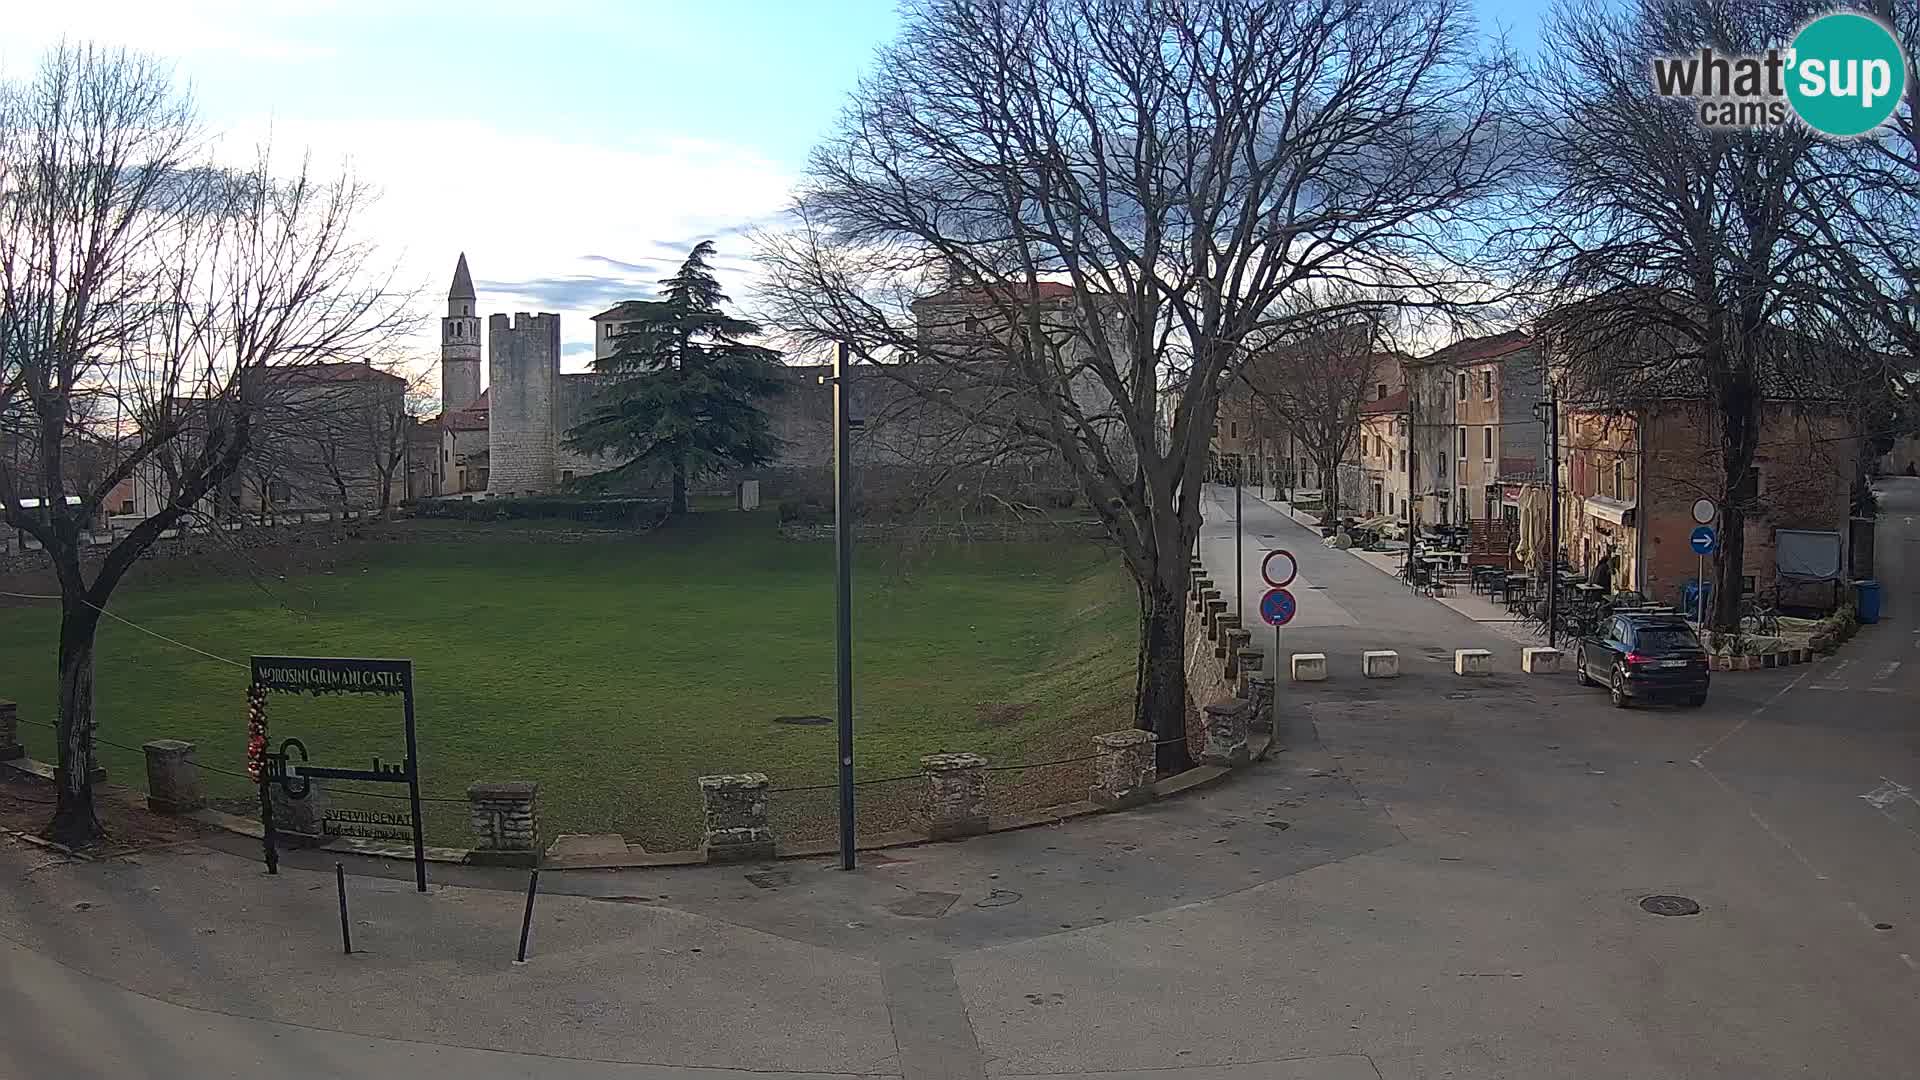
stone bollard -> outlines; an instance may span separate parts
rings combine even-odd
[[[1235,651],[1236,669],[1238,680],[1235,686],[1236,696],[1246,697],[1246,685],[1249,677],[1261,671],[1264,665],[1263,655],[1257,650],[1243,646]]]
[[[1227,610],[1214,620],[1214,635],[1213,639],[1216,643],[1216,657],[1224,659],[1231,648],[1230,641],[1231,635],[1239,630],[1240,615]]]
[[[471,864],[532,867],[538,865],[541,854],[537,805],[538,784],[531,782],[472,783],[467,790],[470,807],[470,823],[474,842],[466,860]]]
[[[1203,578],[1196,582],[1191,592],[1194,608],[1197,613],[1203,613],[1205,609],[1205,603],[1211,593],[1212,597],[1218,597],[1219,593],[1210,578]]]
[[[762,773],[706,775],[698,778],[705,819],[705,838],[703,849],[707,862],[724,863],[772,859],[775,853],[774,839],[768,822],[768,777]]]
[[[295,799],[285,793],[279,783],[268,784],[268,791],[276,833],[289,838],[297,845],[319,843],[325,840],[324,822],[330,805],[324,785],[318,780],[309,780],[307,793],[303,798]]]
[[[1152,733],[1136,729],[1093,735],[1094,752],[1101,755],[1094,759],[1094,781],[1089,791],[1089,799],[1096,804],[1111,808],[1137,805],[1151,799],[1156,770]]]
[[[1490,676],[1492,672],[1492,656],[1490,651],[1482,649],[1457,649],[1455,653],[1454,671],[1457,676],[1479,677]]]
[[[1205,727],[1205,744],[1201,758],[1203,764],[1230,767],[1245,765],[1249,759],[1247,739],[1248,726],[1247,701],[1236,698],[1224,704],[1209,704],[1202,708]]]
[[[1273,710],[1274,704],[1274,683],[1271,675],[1256,671],[1247,674],[1240,696],[1248,701],[1248,731],[1272,732],[1274,726]]]
[[[1219,610],[1224,611],[1226,602],[1221,596],[1221,592],[1216,588],[1209,588],[1201,592],[1198,610],[1205,622],[1202,624],[1210,627],[1214,611],[1213,605],[1217,602],[1220,606]]]
[[[986,778],[984,770],[989,760],[980,754],[961,752],[926,755],[920,759],[925,781],[925,803],[916,816],[915,825],[931,839],[940,840],[982,833],[988,829]]]
[[[1217,636],[1217,624],[1219,620],[1226,612],[1228,601],[1219,598],[1216,592],[1206,600],[1205,617],[1208,640],[1214,640]]]
[[[0,700],[0,761],[19,759],[26,753],[18,738],[18,720],[16,703],[8,700]]]
[[[179,814],[203,808],[206,804],[193,743],[168,738],[142,743],[145,759],[149,810],[163,814]]]
[[[1327,659],[1324,653],[1295,653],[1290,658],[1290,674],[1293,682],[1307,682],[1326,681],[1328,673]]]
[[[1367,650],[1362,653],[1363,678],[1397,678],[1399,674],[1399,658],[1397,652],[1392,650]]]
[[[1556,674],[1560,669],[1562,655],[1559,649],[1542,647],[1523,647],[1522,652],[1522,671],[1529,674]]]
[[[1251,644],[1252,631],[1242,628],[1238,624],[1238,617],[1235,617],[1235,623],[1231,626],[1226,635],[1227,647],[1230,652],[1237,652],[1249,649]]]

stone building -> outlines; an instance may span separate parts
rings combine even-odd
[[[578,453],[565,446],[566,433],[586,417],[604,377],[590,372],[562,373],[559,315],[548,313],[493,314],[486,321],[487,386],[479,388],[480,317],[465,255],[457,263],[441,332],[443,409],[440,419],[440,495],[507,497],[549,494],[565,490],[573,480],[617,466],[616,458]],[[916,323],[929,359],[887,371],[856,367],[849,387],[853,413],[865,421],[852,440],[856,461],[873,470],[862,487],[875,491],[888,468],[930,476],[958,463],[1013,466],[1030,480],[1048,468],[1032,447],[1007,446],[1002,435],[969,419],[964,408],[950,407],[1013,388],[986,377],[993,361],[968,362],[967,343],[989,344],[996,324],[986,299],[964,288],[943,290],[914,304]],[[757,473],[816,472],[830,463],[832,447],[830,365],[786,365],[774,369],[784,389],[762,405],[781,451],[775,462]],[[595,359],[607,359],[644,302],[627,300],[593,316]],[[1043,283],[1037,301],[1045,306],[1045,319],[1072,342],[1073,290],[1057,283]],[[1111,400],[1100,381],[1083,371],[1069,385],[1075,404],[1089,415],[1111,414]],[[1125,428],[1116,420],[1109,435],[1111,447],[1125,441]]]
[[[1522,331],[1460,340],[1408,364],[1412,483],[1417,521],[1426,524],[1463,524],[1517,517],[1518,504],[1507,498],[1507,488],[1544,475],[1544,423],[1537,410],[1545,388],[1545,368],[1531,338]]]

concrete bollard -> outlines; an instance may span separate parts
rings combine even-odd
[[[1324,653],[1296,653],[1291,656],[1290,676],[1293,682],[1310,682],[1325,681],[1327,677],[1327,659]]]
[[[472,783],[467,789],[473,844],[466,861],[480,865],[532,867],[538,865],[541,852],[537,806],[538,784],[531,782]]]
[[[705,775],[698,778],[705,820],[704,855],[709,863],[726,863],[772,859],[776,850],[768,819],[768,777],[762,773]]]
[[[145,759],[149,810],[163,814],[180,814],[203,808],[206,804],[193,743],[163,738],[141,744]]]
[[[1562,654],[1559,649],[1543,647],[1523,647],[1522,652],[1522,671],[1529,674],[1557,674],[1560,669]]]
[[[1273,677],[1263,672],[1255,671],[1246,674],[1240,694],[1249,704],[1247,724],[1250,732],[1269,732],[1273,731],[1274,686]]]
[[[1396,678],[1399,674],[1399,659],[1396,651],[1388,650],[1363,650],[1362,658],[1363,678]]]
[[[0,761],[19,759],[26,754],[18,738],[18,716],[16,703],[9,700],[0,700]]]
[[[1455,651],[1454,671],[1457,676],[1479,677],[1490,676],[1492,672],[1492,654],[1486,649],[1460,649]]]
[[[988,829],[987,798],[985,768],[989,760],[980,754],[962,752],[926,755],[920,759],[926,786],[924,806],[916,823],[929,838],[938,840],[982,833]]]
[[[1224,704],[1211,704],[1204,706],[1202,710],[1205,727],[1205,742],[1201,758],[1203,764],[1226,767],[1244,766],[1249,759],[1247,701],[1236,698]]]
[[[330,805],[323,782],[309,779],[307,793],[303,798],[295,799],[283,791],[279,783],[268,784],[269,800],[272,810],[275,831],[296,844],[316,844],[325,840],[324,822]]]
[[[1152,733],[1134,729],[1092,736],[1094,751],[1099,756],[1094,759],[1094,780],[1089,792],[1089,799],[1098,805],[1113,808],[1137,805],[1151,799],[1156,770]]]

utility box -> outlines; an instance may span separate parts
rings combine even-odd
[[[739,483],[738,494],[738,509],[742,511],[750,511],[758,509],[760,505],[760,485],[758,480],[746,480]]]

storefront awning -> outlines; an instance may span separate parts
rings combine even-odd
[[[1584,499],[1584,511],[1590,517],[1626,527],[1634,526],[1635,504],[1603,496],[1589,496]]]

